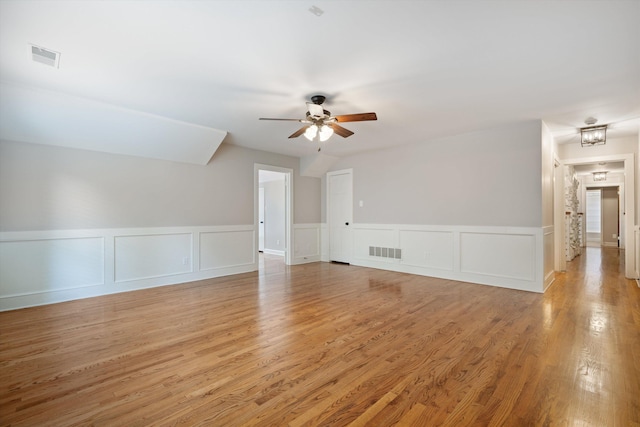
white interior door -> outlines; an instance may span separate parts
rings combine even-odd
[[[258,214],[259,223],[258,226],[259,235],[258,238],[258,250],[263,252],[265,247],[265,211],[264,213],[265,199],[264,188],[259,188]]]
[[[352,223],[352,170],[331,172],[327,174],[327,197],[329,236],[329,257],[331,261],[335,261],[349,263],[351,258],[351,232],[350,227]]]

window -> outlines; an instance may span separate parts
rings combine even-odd
[[[593,190],[586,190],[586,233],[601,233],[601,189],[597,189]]]

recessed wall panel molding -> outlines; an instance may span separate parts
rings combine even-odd
[[[552,230],[533,227],[492,227],[386,224],[356,224],[352,228],[354,254],[352,264],[441,278],[537,292],[542,292],[553,281],[553,271],[547,271],[550,263],[545,261],[545,251],[549,251],[549,241],[553,239]]]
[[[400,246],[404,248],[402,260],[404,265],[409,265],[452,271],[454,264],[454,233],[449,231],[400,230]]]
[[[319,261],[321,256],[321,224],[294,224],[294,244],[293,263],[298,264],[310,262]]]
[[[246,265],[252,265],[255,261],[254,238],[254,232],[252,228],[249,230],[240,230],[218,231],[204,232],[200,233],[200,270],[204,271]]]
[[[354,258],[363,259],[368,259],[370,256],[370,247],[379,248],[379,250],[374,249],[374,257],[378,257],[378,262],[392,262],[396,257],[389,257],[389,248],[395,249],[397,240],[397,231],[392,228],[386,228],[382,226],[370,226],[372,227],[361,226],[353,229],[353,236],[354,240],[353,244]],[[385,255],[382,254],[386,248]]]
[[[329,231],[327,223],[322,223],[320,226],[320,239],[321,261],[325,262],[329,262],[330,258],[329,247]]]
[[[56,291],[76,289],[104,284],[104,239],[100,237],[90,238],[51,238],[28,240],[0,240],[0,298],[35,294]]]
[[[115,262],[115,283],[121,282],[182,274],[191,272],[193,255],[192,248],[192,241],[193,237],[191,233],[181,233],[177,234],[162,234],[115,236],[114,242],[115,252],[114,258]]]
[[[460,236],[460,250],[461,272],[531,281],[535,279],[535,249],[536,241],[533,235],[479,233],[463,232]]]
[[[254,230],[252,225],[227,225],[221,226],[156,227],[150,228],[93,229],[0,232],[0,311],[53,303],[153,287],[177,284],[233,274],[255,271],[257,267],[254,244]],[[206,269],[196,268],[202,264]]]

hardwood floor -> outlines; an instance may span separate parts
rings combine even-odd
[[[544,295],[329,263],[318,263],[289,267],[269,263],[268,256],[260,272],[0,313],[0,425],[35,426],[95,425],[100,426],[187,425],[228,426],[245,425],[304,426],[329,425],[506,426],[640,426],[640,290],[634,281],[624,279],[623,259],[616,248],[587,248]]]

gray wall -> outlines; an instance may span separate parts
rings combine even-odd
[[[320,179],[300,176],[297,158],[222,144],[209,164],[204,166],[34,144],[0,141],[0,231],[14,231],[72,229],[253,224],[254,162],[294,169],[294,223],[320,223]]]
[[[277,180],[262,183],[265,193],[265,205],[264,209],[265,215],[265,249],[269,249],[281,251],[285,250],[285,186],[285,180]]]
[[[542,226],[541,121],[535,120],[461,135],[440,140],[369,152],[341,159],[331,170],[353,168],[354,175],[354,223],[501,226]],[[360,199],[365,206],[359,207]]]
[[[617,246],[618,240],[617,241],[619,218],[619,210],[618,187],[602,187],[602,240],[604,245],[608,246],[613,245]]]

